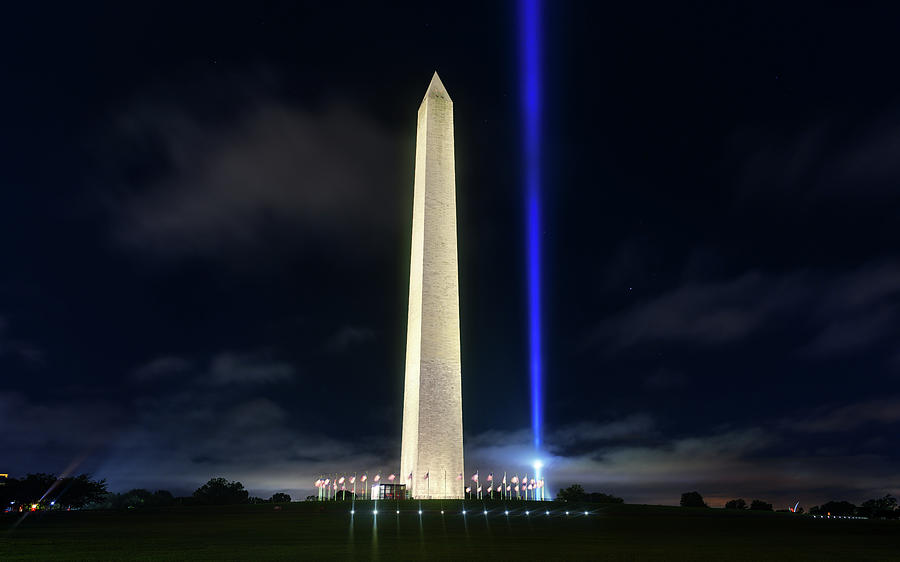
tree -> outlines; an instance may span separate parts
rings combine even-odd
[[[105,480],[92,480],[89,475],[83,474],[76,477],[68,477],[60,478],[55,475],[46,473],[32,473],[20,480],[12,478],[7,480],[0,495],[4,505],[10,505],[11,501],[18,505],[25,504],[39,504],[43,507],[53,506],[58,507],[66,506],[74,508],[80,508],[103,500],[107,493]]]
[[[724,508],[728,509],[735,509],[742,510],[746,509],[747,505],[744,499],[740,498],[727,501]]]
[[[615,496],[603,493],[597,492],[593,492],[588,494],[587,495],[587,501],[593,503],[605,503],[620,504],[624,503],[624,499]]]
[[[291,496],[286,493],[276,493],[272,495],[269,501],[273,503],[284,503],[291,502]]]
[[[560,489],[557,496],[557,500],[569,502],[582,502],[587,499],[587,495],[581,485],[577,484],[574,484],[565,489]]]
[[[821,514],[829,515],[854,515],[856,508],[855,504],[845,501],[831,501],[822,505],[819,509]]]
[[[755,499],[751,503],[750,510],[773,511],[773,504],[765,502],[761,500]]]
[[[871,517],[893,518],[898,516],[898,504],[896,499],[889,494],[882,498],[876,499],[871,499],[864,502],[859,510],[860,513],[866,516]]]
[[[249,495],[248,491],[244,489],[243,485],[237,481],[229,481],[221,477],[211,479],[205,484],[196,490],[193,495],[199,504],[212,505],[223,505],[247,503]]]
[[[688,492],[681,495],[680,505],[683,507],[708,507],[704,501],[701,494],[696,491]]]

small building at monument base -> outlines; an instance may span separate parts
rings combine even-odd
[[[377,500],[402,500],[407,499],[406,494],[406,484],[379,483],[371,487],[371,495],[370,499]]]

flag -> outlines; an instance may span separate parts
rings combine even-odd
[[[376,474],[375,478],[374,476],[374,481],[377,482],[381,479],[380,474]]]
[[[409,474],[407,479],[410,480],[413,478],[413,474],[412,472],[410,473]]]
[[[350,481],[349,479],[350,484],[354,484],[356,479],[355,475],[354,477],[350,477]]]
[[[336,490],[337,490],[337,482],[333,483],[333,489]]]
[[[424,478],[426,481],[429,477],[429,472],[426,472],[424,476]]]
[[[394,474],[390,474],[388,478],[389,481],[393,482],[395,480],[396,476]]]
[[[509,485],[506,486],[506,491],[509,492],[511,491],[511,486]]]
[[[326,486],[330,484],[330,479],[325,479],[324,484]]]
[[[338,481],[339,484],[343,484],[345,481],[345,477],[342,476]]]
[[[530,481],[530,483],[533,487],[536,482],[535,479],[532,478]]]
[[[321,487],[322,483],[322,481],[321,479],[317,479],[315,482],[315,487]]]
[[[512,477],[511,481],[513,484],[517,484],[518,482],[518,478],[519,477],[516,476]]]
[[[471,487],[466,487],[465,490],[466,493],[471,493]]]
[[[487,478],[488,483],[493,481],[493,473],[491,472]]]
[[[519,487],[517,484],[514,489],[515,492],[519,492]]]
[[[459,473],[457,477],[457,480],[462,480],[463,478],[463,474],[461,473]]]
[[[506,475],[505,472],[502,480],[502,484],[504,484],[504,486],[507,482]]]
[[[474,482],[478,482],[478,472],[476,471],[473,476],[472,479]]]
[[[360,479],[361,482],[365,482],[367,480],[367,476],[365,473]]]
[[[477,490],[480,494],[482,492],[482,488],[480,485],[477,489]]]

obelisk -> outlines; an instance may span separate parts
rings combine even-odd
[[[411,498],[463,498],[464,481],[457,477],[464,473],[463,448],[456,199],[453,115],[453,103],[436,72],[418,109],[407,339],[401,457],[401,482],[406,483]]]

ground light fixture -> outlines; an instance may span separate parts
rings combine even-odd
[[[586,516],[590,513],[587,511],[585,511],[584,514]]]
[[[551,514],[549,513],[551,512],[547,511],[544,513],[548,516]]]
[[[488,514],[488,510],[484,510],[484,514],[486,515]]]
[[[567,511],[566,510],[565,515],[569,515],[569,512]]]
[[[373,510],[373,515],[377,515],[378,511],[377,513],[377,510]]]
[[[466,511],[464,510],[461,511],[462,515],[465,515],[466,513]]]
[[[528,511],[525,512],[526,515],[530,515],[530,512]]]
[[[422,514],[422,510],[419,510],[418,513],[420,515]]]
[[[400,512],[401,511],[397,510],[396,513],[399,514]]]

